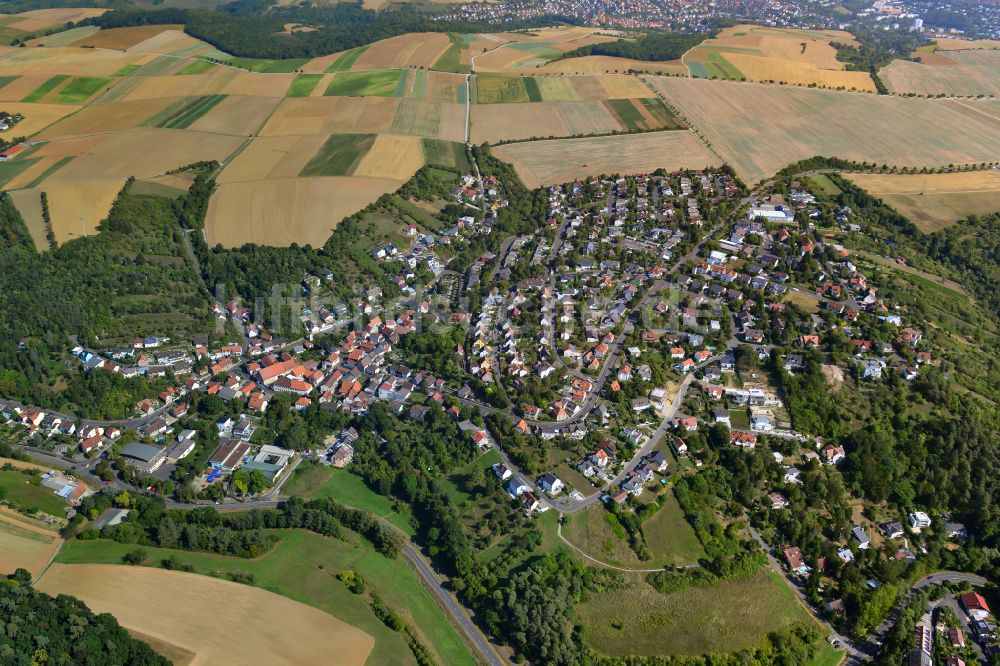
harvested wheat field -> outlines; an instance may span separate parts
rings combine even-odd
[[[968,50],[979,49],[1000,49],[1000,40],[980,40],[948,39],[942,38],[935,40],[935,49],[943,51]]]
[[[405,183],[424,163],[423,143],[418,137],[381,134],[376,137],[373,145],[361,160],[353,172],[353,176],[398,180]]]
[[[238,663],[296,664],[307,663],[327,663],[334,649],[338,664],[363,666],[374,645],[374,639],[362,631],[312,607],[258,588],[195,574],[144,567],[113,565],[70,565],[54,564],[38,583],[39,589],[50,594],[66,593],[80,599],[96,612],[110,612],[126,628],[196,653],[193,664]]]
[[[34,576],[38,576],[58,550],[62,542],[54,533],[22,522],[6,515],[0,514],[0,575],[11,573],[18,568],[25,568]]]
[[[222,67],[216,67],[202,74],[181,76],[175,75],[160,75],[144,76],[133,89],[122,98],[131,101],[143,99],[151,99],[167,97],[179,97],[193,95],[217,94],[224,91],[231,82],[240,76],[240,70]],[[289,84],[286,79],[284,90],[276,97],[282,97]]]
[[[161,175],[167,171],[199,161],[212,160],[223,161],[241,145],[244,139],[239,137],[171,129],[146,129],[137,131],[118,133],[99,143],[58,171],[58,181],[91,180],[95,173],[107,178],[147,177]]]
[[[20,214],[27,228],[38,251],[43,251],[49,247],[44,219],[41,205],[39,189],[23,190],[9,192],[9,196]]]
[[[121,52],[92,49],[46,47],[44,48],[26,48],[14,49],[0,55],[0,70],[6,75],[39,75],[49,77],[57,74],[73,76],[110,77],[123,68],[138,61],[140,56]]]
[[[389,131],[394,119],[399,99],[386,97],[335,97],[288,98],[282,101],[259,134],[263,136],[296,135],[365,132],[381,133]]]
[[[4,110],[12,114],[19,113],[25,118],[16,125],[16,134],[20,136],[31,136],[80,109],[79,105],[51,104],[41,104],[15,102],[4,104]]]
[[[652,92],[638,77],[618,75],[611,75],[607,76],[596,77],[605,91],[604,99],[641,98],[648,98],[653,96]]]
[[[617,119],[602,102],[553,102],[549,103],[521,103],[476,105],[472,106],[471,131],[473,143],[487,142],[492,143],[508,140],[522,140],[536,137],[541,138],[608,133],[624,129]]]
[[[191,56],[209,50],[210,46],[204,42],[188,35],[180,30],[165,30],[132,46],[129,50],[138,53],[153,53]]]
[[[110,10],[106,8],[51,8],[45,9],[33,10],[13,15],[0,15],[0,19],[4,20],[5,27],[26,32],[37,33],[51,28],[62,27],[69,22],[75,23],[85,19],[99,16]]]
[[[250,72],[228,68],[214,68],[225,70],[235,71],[235,76],[228,80],[221,90],[215,91],[233,95],[245,95],[280,98],[284,97],[295,77],[295,73],[260,73]]]
[[[279,246],[287,246],[293,243],[322,246],[343,219],[375,201],[383,194],[395,191],[402,183],[397,180],[376,179],[353,177],[312,177],[283,180],[252,181],[222,184],[210,200],[206,224],[206,237],[209,245],[221,244],[225,247],[238,247],[246,243]]]
[[[84,235],[94,235],[101,221],[105,219],[114,201],[124,184],[126,178],[104,178],[97,180],[47,182],[37,189],[46,191],[52,227],[57,243],[62,243]]]
[[[47,140],[91,134],[106,133],[138,128],[146,121],[165,109],[176,100],[171,98],[157,98],[132,101],[120,101],[113,104],[90,105],[48,127],[37,138]]]
[[[257,137],[228,164],[219,175],[218,182],[223,183],[295,178],[323,145],[326,139],[326,135],[309,135],[301,136],[284,135],[268,137]]]
[[[818,155],[912,167],[977,163],[995,160],[1000,151],[1000,103],[993,101],[930,100],[745,83],[657,77],[645,77],[685,118],[738,173],[748,183],[758,182],[793,162]]]
[[[1000,50],[968,50],[943,53],[918,53],[913,55],[922,58],[920,63],[897,59],[878,73],[890,92],[902,94],[912,93],[920,95],[976,96],[982,95],[991,96],[1000,94]]]
[[[751,25],[739,25],[724,29],[715,39],[710,39],[690,50],[682,57],[692,76],[702,78],[739,79],[762,82],[782,82],[793,85],[816,85],[822,87],[875,91],[874,82],[866,72],[845,71],[845,63],[838,61],[833,43],[857,45],[851,33],[839,31],[818,31],[771,28]]]
[[[128,49],[167,30],[178,31],[184,30],[182,25],[147,25],[131,27],[106,29],[77,41],[73,46],[115,49]]]
[[[445,33],[409,33],[373,43],[360,55],[351,67],[351,71],[379,69],[391,69],[407,67],[430,68],[450,45],[450,40]]]
[[[674,171],[685,168],[698,169],[718,165],[718,159],[689,131],[670,131],[614,136],[514,143],[493,148],[493,154],[512,164],[521,180],[530,188],[557,184],[605,174],[634,174],[649,173],[659,168]]]
[[[878,197],[912,221],[922,231],[929,233],[942,229],[970,215],[984,215],[1000,211],[1000,173],[995,170],[961,173],[899,175],[895,174],[845,174],[852,182]]]
[[[688,75],[688,69],[681,60],[663,61],[642,61],[610,56],[586,56],[575,58],[571,58],[546,64],[533,71],[540,74],[614,74],[632,71],[677,75]]]
[[[262,97],[234,95],[226,98],[189,126],[189,130],[245,136],[258,132],[280,103],[280,99],[271,97]]]

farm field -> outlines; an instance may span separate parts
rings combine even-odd
[[[63,593],[79,598],[97,613],[111,612],[124,627],[195,653],[196,659],[209,663],[230,661],[249,662],[322,662],[329,654],[329,640],[336,640],[338,659],[345,664],[363,665],[375,645],[372,636],[328,614],[304,604],[258,588],[195,574],[142,567],[105,564],[54,564],[37,584],[38,589],[53,595]],[[259,612],[268,608],[266,615]]]
[[[562,183],[604,174],[632,174],[649,173],[659,168],[673,171],[685,168],[700,169],[719,164],[718,159],[689,131],[668,131],[601,137],[568,139],[556,141],[539,141],[507,144],[492,149],[496,156],[512,164],[521,179],[529,188]]]
[[[364,98],[340,97],[308,97],[304,98],[289,98],[282,101],[260,132],[260,136],[297,135],[366,132],[380,133],[390,131],[399,101],[395,98],[370,97]]]
[[[682,58],[692,77],[739,80],[784,82],[791,85],[815,85],[820,87],[875,91],[874,82],[866,72],[845,71],[845,63],[836,60],[836,50],[830,43],[857,44],[853,37],[847,32],[782,29],[751,25],[737,25],[722,30],[716,38],[708,40],[688,51]]]
[[[406,70],[381,70],[372,72],[346,72],[336,74],[330,81],[325,91],[325,96],[367,96],[398,97],[400,85]]]
[[[29,35],[42,33],[50,29],[61,28],[68,22],[76,23],[87,18],[99,16],[109,10],[105,8],[51,8],[27,11],[19,14],[0,14],[0,42],[6,45],[14,39],[23,39]]]
[[[978,49],[1000,49],[1000,40],[981,40],[947,39],[943,38],[935,40],[935,49],[943,51],[967,50]]]
[[[280,542],[268,553],[254,560],[185,551],[149,548],[149,566],[157,566],[160,559],[173,555],[193,565],[197,573],[208,574],[238,571],[254,574],[257,586],[314,607],[356,627],[375,639],[375,646],[367,663],[374,665],[414,664],[415,660],[400,634],[390,630],[374,616],[364,599],[352,593],[334,576],[341,571],[352,570],[364,577],[370,587],[403,616],[434,655],[437,663],[470,666],[474,663],[457,632],[405,562],[400,559],[388,559],[376,553],[368,543],[353,533],[344,531],[345,540],[328,538],[302,530],[277,530]],[[134,547],[105,540],[68,542],[59,556],[59,562],[69,565],[84,563],[119,563],[122,555]],[[296,576],[287,575],[294,569]],[[328,658],[317,663],[328,663]]]
[[[964,96],[992,96],[1000,94],[1000,50],[968,50],[913,54],[922,58],[920,63],[907,60],[896,60],[880,70],[879,76],[891,92],[901,94]]]
[[[644,61],[608,56],[584,56],[552,62],[539,67],[535,71],[541,74],[616,74],[631,71],[672,75],[688,75],[688,69],[681,60],[661,61]]]
[[[888,174],[844,174],[848,179],[871,194],[880,198],[911,221],[925,233],[932,233],[970,215],[984,215],[1000,211],[1000,172],[994,171],[961,173],[900,175]]]
[[[818,155],[914,167],[991,162],[1000,150],[1000,103],[992,101],[930,100],[745,83],[658,77],[645,77],[710,143],[713,149],[736,168],[738,175],[748,183],[756,183],[790,163]]]
[[[221,244],[225,247],[238,247],[246,243],[281,246],[310,244],[316,247],[323,245],[343,218],[356,212],[378,199],[381,195],[396,190],[402,183],[397,180],[351,177],[315,177],[283,180],[247,181],[222,184],[210,200],[206,224],[206,237],[210,245]]]
[[[132,27],[105,29],[74,42],[73,46],[115,49],[127,49],[169,30],[177,32],[184,30],[182,25],[150,25]]]
[[[505,33],[493,36],[496,43],[469,44],[471,55],[475,56],[475,72],[505,72],[530,70],[543,67],[562,54],[584,46],[610,41],[614,41],[616,37],[597,34],[597,29],[584,27],[563,27],[534,30],[530,35],[515,33]]]
[[[588,601],[576,607],[585,629],[585,641],[596,651],[610,656],[639,655],[699,655],[709,653],[730,653],[758,646],[768,633],[798,624],[814,625],[814,621],[777,574],[762,570],[749,579],[731,579],[709,587],[692,587],[665,595],[659,593],[645,581],[641,574],[624,574],[628,583],[625,588],[593,594]],[[689,618],[698,618],[699,622],[689,622]]]
[[[431,68],[452,44],[445,33],[409,33],[370,44],[354,61],[350,71],[358,71],[378,69],[389,69],[409,67],[418,68]]]
[[[11,573],[19,567],[25,568],[35,576],[41,573],[45,566],[61,545],[61,539],[54,533],[22,522],[5,514],[0,514],[0,575]]]

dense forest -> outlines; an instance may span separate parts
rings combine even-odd
[[[72,240],[38,254],[22,220],[6,193],[0,197],[0,331],[0,396],[45,407],[94,408],[93,416],[121,416],[123,404],[133,403],[150,389],[141,382],[114,377],[99,381],[74,377],[69,383],[71,391],[57,394],[50,391],[53,379],[65,370],[57,360],[74,335],[85,345],[100,338],[104,344],[130,342],[135,337],[147,335],[183,336],[212,330],[207,295],[184,254],[182,232],[170,200],[131,195],[128,184],[116,200],[101,233]]]
[[[570,58],[593,55],[604,55],[646,61],[664,61],[678,59],[687,51],[713,35],[694,33],[667,33],[650,31],[642,34],[637,40],[622,40],[585,46],[564,54],[562,58]]]
[[[153,651],[147,644],[133,638],[118,623],[112,615],[105,613],[96,615],[82,602],[65,594],[53,597],[33,589],[26,581],[7,580],[0,583],[0,662],[12,666],[35,666],[43,663],[52,666],[69,666],[79,664],[120,664],[124,666],[169,666],[170,662]]]

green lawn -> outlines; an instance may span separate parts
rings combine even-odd
[[[289,97],[308,97],[318,84],[323,75],[319,74],[299,74],[292,82],[286,96]]]
[[[25,97],[21,101],[25,103],[31,103],[38,102],[50,92],[60,85],[70,77],[67,75],[57,75],[50,78],[41,84]]]
[[[354,64],[363,53],[368,49],[368,45],[364,45],[344,52],[326,71],[328,73],[349,71]]]
[[[333,475],[334,468],[309,461],[305,461],[298,465],[291,477],[282,488],[283,493],[290,496],[300,496],[306,498],[314,498],[316,494]]]
[[[816,626],[815,621],[799,603],[779,576],[763,569],[750,579],[733,579],[709,587],[692,587],[666,595],[661,594],[645,582],[643,575],[628,574],[628,587],[591,595],[589,600],[577,606],[578,614],[585,628],[585,640],[595,651],[612,656],[637,655],[699,655],[707,653],[732,653],[760,646],[768,633],[795,625]]]
[[[58,497],[50,490],[41,486],[40,477],[24,474],[18,471],[0,471],[0,494],[6,500],[18,505],[23,508],[33,508],[57,516],[64,516],[67,506],[66,502]]]
[[[345,505],[355,508],[369,511],[373,514],[384,518],[410,536],[414,536],[415,532],[409,521],[410,512],[402,513],[398,512],[391,501],[385,497],[377,494],[369,488],[360,477],[346,470],[335,470],[332,477],[319,487],[314,489],[310,497],[317,498],[323,498],[330,497]]]
[[[150,566],[158,566],[161,560],[172,555],[193,565],[197,573],[208,575],[238,571],[254,574],[257,586],[318,608],[371,634],[377,642],[368,664],[413,664],[415,660],[402,637],[388,629],[375,617],[367,603],[349,591],[335,576],[341,571],[352,570],[360,574],[390,607],[400,612],[421,637],[422,642],[436,653],[437,663],[474,665],[475,661],[455,629],[405,561],[388,559],[378,553],[365,541],[353,533],[348,533],[348,541],[323,537],[304,530],[273,530],[282,538],[276,547],[264,556],[251,560],[201,553],[147,547]],[[107,540],[86,541],[70,540],[56,559],[63,563],[120,563],[122,555],[136,547]]]
[[[643,523],[643,531],[647,545],[653,556],[653,561],[659,564],[683,565],[693,563],[706,555],[693,529],[686,519],[671,489],[660,509],[650,518]]]
[[[78,104],[87,100],[110,81],[110,78],[90,77],[78,77],[69,82],[55,97],[54,101],[58,103],[63,103]]]
[[[325,96],[374,96],[393,97],[398,95],[401,81],[403,77],[403,70],[382,70],[367,72],[347,72],[339,73],[332,78],[325,92]]]
[[[628,568],[655,568],[661,564],[656,561],[642,562],[630,547],[627,534],[621,526],[612,524],[615,518],[600,502],[568,516],[565,521],[562,532],[564,537],[571,543],[589,556],[607,564]],[[587,561],[574,552],[582,564]]]
[[[823,640],[816,656],[808,666],[837,666],[845,659],[845,652],[842,650],[836,650],[828,641]]]
[[[201,74],[217,66],[210,61],[196,60],[176,73],[179,75],[192,75]]]
[[[375,139],[375,134],[335,134],[330,136],[319,150],[303,168],[299,176],[348,176],[352,174],[357,165],[373,144]]]

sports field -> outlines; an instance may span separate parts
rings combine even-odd
[[[492,149],[496,156],[512,164],[521,180],[530,188],[567,182],[604,174],[634,174],[649,173],[659,168],[674,171],[686,168],[699,169],[718,164],[718,159],[689,131],[668,131],[628,135],[514,143],[500,146]]]
[[[1000,153],[1000,103],[990,100],[930,100],[745,83],[644,76],[707,140],[713,149],[732,164],[743,180],[753,184],[795,161],[819,155],[913,167],[990,162]]]
[[[700,655],[708,653],[730,653],[751,649],[762,644],[768,633],[801,624],[815,627],[815,621],[799,603],[779,575],[762,570],[750,579],[733,579],[708,587],[692,587],[665,595],[659,593],[645,581],[642,574],[626,574],[627,587],[594,594],[585,602],[577,606],[587,644],[596,651],[609,656],[642,655]]]
[[[970,215],[983,215],[1000,211],[1000,172],[992,171],[918,175],[868,174],[845,174],[847,178],[873,195],[879,197],[927,233],[932,233]]]
[[[983,49],[979,50],[968,50],[913,54],[921,59],[920,63],[907,60],[896,60],[879,72],[879,76],[891,92],[902,94],[964,96],[995,95],[1000,94],[1000,51]]]
[[[154,568],[107,564],[53,564],[36,586],[48,594],[68,594],[82,600],[96,613],[112,613],[122,626],[195,653],[199,662],[207,663],[320,663],[329,658],[331,641],[336,647],[338,664],[363,666],[376,643],[372,636],[349,624],[310,606],[258,588],[200,575]]]
[[[835,89],[875,91],[874,82],[866,72],[845,70],[845,63],[838,61],[833,43],[857,44],[851,34],[840,31],[782,29],[751,25],[737,25],[722,30],[716,38],[707,40],[683,55],[682,60],[693,77],[781,83],[792,85],[812,85]]]

